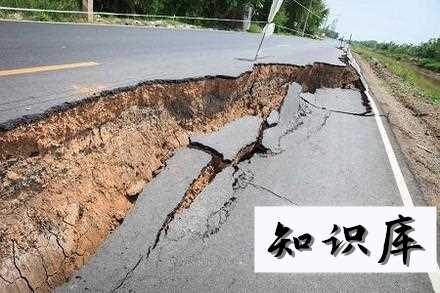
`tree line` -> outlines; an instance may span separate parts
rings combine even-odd
[[[94,7],[96,11],[148,14],[187,16],[194,16],[212,18],[221,18],[242,19],[246,7],[252,7],[253,13],[252,20],[266,21],[273,0],[167,0],[153,0],[149,1],[141,0],[94,0]],[[304,24],[307,18],[306,34],[316,34],[320,32],[329,14],[329,10],[326,6],[324,0],[289,0],[284,2],[274,21],[277,25],[291,28],[302,31]],[[312,13],[307,17],[307,11],[304,7],[309,8]]]
[[[245,7],[252,7],[253,12],[252,17],[252,21],[266,21],[273,0],[94,0],[94,12],[101,12],[130,13],[155,15],[180,16],[187,16],[213,18],[243,19]],[[280,10],[274,20],[277,25],[276,32],[287,32],[287,30],[280,30],[282,26],[287,27],[302,32],[307,19],[307,26],[304,33],[313,35],[322,34],[329,31],[328,27],[324,27],[329,14],[329,10],[326,5],[324,0],[285,0]],[[57,10],[82,10],[82,0],[0,0],[0,6],[4,6],[24,8],[50,9]],[[204,26],[208,26],[229,29],[240,29],[241,23],[228,23],[179,20],[193,24]],[[64,20],[72,16],[68,15],[39,13],[41,14],[41,20]],[[261,31],[263,24],[252,23],[253,27]],[[308,14],[309,7],[312,13]]]
[[[408,59],[415,62],[424,67],[428,69],[440,72],[440,38],[433,38],[426,42],[424,42],[418,45],[408,44],[397,44],[393,42],[378,42],[373,40],[356,42],[358,44],[369,48],[378,51],[385,53],[397,59]]]

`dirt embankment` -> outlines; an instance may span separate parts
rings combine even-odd
[[[154,177],[177,148],[187,145],[189,134],[193,132],[210,132],[235,119],[247,115],[256,115],[266,118],[273,109],[278,108],[286,94],[288,83],[295,81],[301,83],[304,91],[313,91],[319,87],[354,87],[360,83],[354,69],[321,64],[303,67],[283,65],[269,65],[259,66],[237,78],[214,77],[188,81],[144,83],[135,87],[107,93],[89,99],[61,112],[53,112],[43,119],[0,132],[0,292],[19,291],[47,291],[66,280],[70,274],[84,264],[110,232],[122,222],[127,212],[134,204],[144,185]]]
[[[361,66],[370,88],[374,95],[380,103],[381,108],[386,115],[399,145],[409,164],[409,166],[420,186],[428,203],[440,207],[440,104],[434,104],[426,98],[420,96],[400,79],[388,71],[380,63],[374,62],[368,63],[360,57],[356,56]]]

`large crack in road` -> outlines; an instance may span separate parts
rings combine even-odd
[[[189,144],[189,152],[204,153],[204,159],[194,176],[184,175],[188,180],[177,201],[167,209],[168,214],[159,216],[162,220],[157,229],[150,232],[155,238],[143,244],[144,253],[131,259],[123,275],[130,276],[130,268],[137,267],[156,249],[163,234],[175,217],[193,209],[193,203],[208,188],[218,175],[232,169],[234,180],[231,186],[235,192],[244,186],[260,190],[286,204],[296,204],[288,196],[273,190],[269,186],[255,181],[251,172],[244,172],[240,166],[257,155],[269,156],[277,151],[271,148],[275,144],[282,148],[283,137],[300,129],[308,129],[307,121],[324,127],[331,114],[325,109],[315,109],[317,113],[323,113],[325,120],[309,119],[312,107],[296,96],[294,103],[300,103],[300,109],[288,110],[299,113],[293,121],[282,113],[288,108],[285,99],[289,84],[294,81],[301,83],[293,86],[298,91],[314,93],[320,87],[354,88],[359,86],[358,78],[351,68],[320,64],[311,66],[269,65],[260,66],[236,79],[222,77],[169,83],[163,82],[142,84],[136,87],[108,93],[46,113],[34,121],[20,121],[15,125],[6,127],[0,134],[0,145],[2,196],[1,216],[4,221],[0,229],[2,240],[0,247],[1,256],[0,288],[36,288],[40,291],[46,291],[61,283],[74,271],[81,267],[96,250],[109,233],[126,220],[125,215],[132,207],[137,206],[142,191],[157,180],[169,166],[174,151]],[[217,209],[213,217],[218,217],[218,223],[224,224],[239,197],[232,194]],[[196,136],[196,132],[209,133],[220,129],[218,133],[227,130],[230,137],[219,137],[213,145]],[[19,255],[26,269],[25,273],[14,269],[13,255]],[[275,142],[265,143],[265,133],[278,128]],[[235,128],[234,123],[245,123],[247,130],[241,132]],[[201,234],[210,235],[209,231],[217,230],[210,220],[206,220],[210,228]],[[240,143],[233,143],[237,134],[247,139]],[[123,278],[118,278],[120,283],[111,286],[110,290],[124,285]]]
[[[104,281],[105,277],[96,283],[97,287],[91,288],[87,277],[81,273],[64,288],[84,288],[117,291],[121,289],[125,291],[141,282],[139,278],[154,280],[162,279],[167,275],[164,271],[157,279],[153,277],[152,270],[157,270],[161,263],[173,259],[173,266],[179,265],[174,263],[181,250],[191,250],[193,244],[188,244],[184,239],[189,239],[203,243],[212,236],[220,232],[239,203],[243,192],[251,187],[259,191],[258,195],[265,195],[283,205],[298,205],[291,196],[280,194],[269,187],[256,182],[257,171],[253,168],[252,160],[256,155],[270,160],[293,146],[284,146],[282,142],[286,136],[295,136],[295,146],[318,134],[326,125],[332,112],[325,107],[313,106],[302,97],[300,84],[292,83],[289,87],[288,93],[277,113],[264,120],[250,116],[245,116],[227,124],[217,132],[209,135],[190,137],[189,151],[201,152],[211,156],[211,160],[194,179],[186,190],[184,195],[171,212],[166,214],[165,219],[157,232],[153,243],[147,247],[138,259],[124,258],[123,263],[132,263],[119,281],[111,289]],[[90,266],[94,269],[100,266],[102,256],[98,256]],[[113,246],[110,238],[108,252],[116,253],[119,244]],[[161,250],[170,250],[176,253],[167,257],[161,256]],[[365,112],[371,111],[362,103],[360,92],[356,91],[360,106],[365,108]],[[208,190],[218,188],[220,184],[222,190],[221,194],[213,194]],[[118,238],[131,238],[122,231]],[[336,94],[327,89],[323,93],[330,96]],[[116,272],[111,276],[115,277],[122,272]],[[113,260],[117,263],[121,263],[121,259]],[[168,184],[166,178],[161,184]],[[339,114],[346,112],[335,110]],[[355,90],[344,90],[350,93]]]

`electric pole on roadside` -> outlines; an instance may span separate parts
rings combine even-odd
[[[314,0],[310,0],[309,5],[309,6],[306,16],[305,22],[303,28],[302,36],[306,35],[305,34],[305,31],[306,29],[309,16],[312,4],[312,1]]]
[[[93,0],[82,0],[82,10],[85,12],[87,12],[87,19],[89,23],[93,22]]]

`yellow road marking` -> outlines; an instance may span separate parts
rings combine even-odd
[[[7,76],[25,74],[42,72],[59,70],[76,68],[85,67],[95,66],[99,65],[98,63],[94,62],[81,62],[83,63],[78,63],[64,64],[56,65],[42,66],[36,67],[20,68],[8,70],[0,70],[0,77],[3,76]]]

